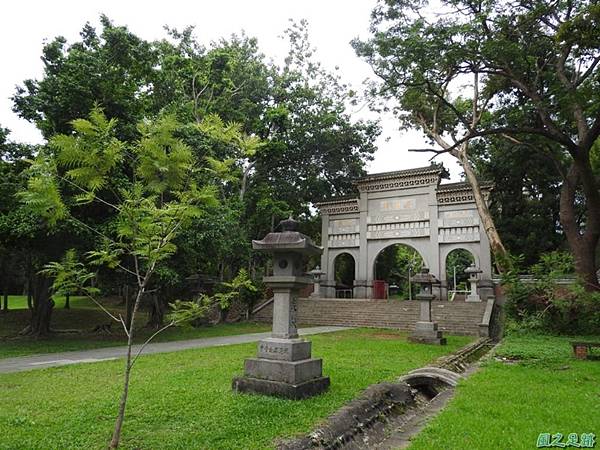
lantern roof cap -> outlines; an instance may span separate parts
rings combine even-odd
[[[476,267],[474,263],[473,263],[463,271],[467,274],[474,274],[480,273],[484,272],[480,269]]]
[[[281,252],[296,252],[307,255],[319,255],[323,252],[323,248],[314,244],[311,238],[297,231],[298,223],[290,216],[289,218],[281,221],[279,225],[281,231],[268,233],[262,240],[253,240],[252,245],[253,249],[272,253]]]
[[[427,267],[422,267],[420,272],[416,273],[415,275],[411,277],[412,281],[416,282],[417,283],[425,284],[429,283],[430,284],[437,283],[437,279],[433,274],[429,273],[429,268]]]
[[[323,272],[318,264],[315,268],[308,272],[306,273],[313,275],[323,275],[325,274],[324,270]]]

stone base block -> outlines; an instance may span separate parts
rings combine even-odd
[[[408,337],[408,342],[419,343],[427,344],[444,345],[447,343],[446,338],[440,336],[438,337],[433,336],[417,335],[412,335]]]
[[[292,339],[268,338],[258,342],[258,358],[263,359],[267,359],[287,361],[297,361],[309,359],[311,355],[311,342],[300,339]]]
[[[437,332],[438,328],[438,324],[434,322],[430,322],[418,321],[415,325],[415,332],[418,333],[433,333]]]
[[[480,296],[478,295],[474,295],[470,294],[466,297],[465,302],[480,302],[482,301]]]
[[[267,380],[245,376],[243,377],[234,378],[232,385],[233,390],[237,392],[261,394],[292,399],[300,399],[309,397],[320,394],[326,391],[330,385],[330,381],[329,377],[319,377],[297,384],[292,384],[279,381]]]
[[[322,376],[322,359],[307,359],[299,361],[283,361],[258,358],[249,358],[245,360],[245,377],[281,382],[294,385],[298,385],[312,379],[318,378]]]
[[[438,324],[433,322],[417,322],[414,330],[408,338],[410,342],[431,344],[442,345],[446,345],[446,338],[443,337],[443,332],[438,330]]]

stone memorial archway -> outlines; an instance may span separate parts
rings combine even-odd
[[[343,253],[350,253],[355,259],[355,278],[353,292],[355,298],[372,298],[374,266],[377,255],[385,248],[394,244],[405,244],[417,250],[432,274],[442,282],[435,292],[438,298],[446,299],[446,257],[453,250],[459,248],[466,249],[474,255],[476,265],[482,270],[479,290],[483,299],[493,293],[491,255],[488,239],[481,225],[471,188],[467,183],[454,183],[440,184],[443,167],[436,165],[426,167],[368,175],[354,181],[360,195],[356,198],[340,198],[322,202],[317,204],[322,216],[322,245],[324,249],[321,266],[327,270],[322,289],[325,297],[335,297],[334,264],[335,257]],[[491,185],[482,182],[483,193],[488,198]]]

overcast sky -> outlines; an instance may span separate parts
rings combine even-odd
[[[193,24],[196,28],[196,36],[205,44],[244,30],[247,35],[257,37],[262,53],[280,63],[287,52],[287,44],[280,37],[288,25],[288,19],[308,19],[311,43],[317,48],[316,58],[329,68],[339,66],[342,79],[357,89],[361,89],[363,80],[374,77],[368,65],[357,57],[349,43],[353,37],[367,37],[370,12],[377,0],[256,0],[182,1],[178,0],[162,1],[147,0],[143,2],[120,0],[104,0],[100,2],[56,0],[52,1],[19,0],[3,2],[0,18],[0,33],[2,69],[0,69],[0,125],[12,130],[11,138],[16,141],[35,143],[43,141],[35,127],[12,113],[12,103],[8,97],[14,94],[15,86],[28,78],[41,78],[43,68],[40,58],[43,42],[61,34],[70,42],[77,40],[82,26],[88,21],[97,26],[100,13],[105,13],[116,25],[127,25],[132,32],[147,40],[165,38],[164,25],[180,29]],[[411,168],[429,164],[430,155],[409,153],[408,148],[422,148],[428,145],[419,131],[401,132],[392,116],[380,116],[383,132],[378,142],[378,150],[368,168],[371,173]],[[461,170],[451,156],[437,158],[450,170],[453,180],[458,180]],[[375,117],[364,108],[352,113],[355,118]]]

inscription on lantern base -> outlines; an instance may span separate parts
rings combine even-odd
[[[311,342],[300,339],[286,339],[269,338],[260,341],[258,345],[258,358],[289,361],[296,361],[310,358],[311,352]]]

